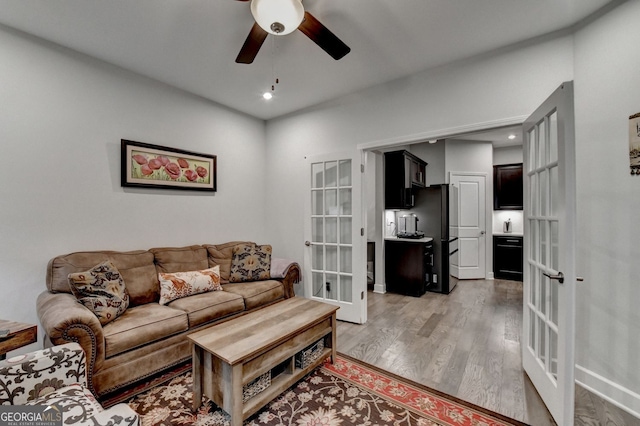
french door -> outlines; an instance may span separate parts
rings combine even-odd
[[[575,267],[575,226],[576,218],[575,155],[573,100],[573,82],[565,82],[527,119],[523,126],[524,139],[525,239],[525,256],[523,303],[523,339],[522,343],[523,367],[559,426],[574,425],[574,377],[575,289],[576,278]]]
[[[336,319],[357,323],[366,323],[366,263],[364,257],[364,233],[361,203],[362,191],[362,154],[357,152],[342,154],[307,157],[308,177],[309,186],[305,198],[305,232],[304,281],[305,297],[318,300],[339,306]]]

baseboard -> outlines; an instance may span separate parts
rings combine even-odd
[[[382,294],[386,293],[386,285],[384,284],[374,284],[374,287],[373,292],[376,293],[380,293]]]
[[[581,366],[576,365],[575,376],[576,383],[599,397],[605,400],[635,417],[640,418],[640,395],[624,387]]]
[[[489,280],[494,280],[494,272],[489,272],[487,275],[486,279]]]

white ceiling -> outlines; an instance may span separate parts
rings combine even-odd
[[[522,145],[523,141],[522,134],[522,126],[518,125],[519,126],[512,126],[497,128],[489,130],[453,136],[446,139],[451,139],[473,141],[480,141],[491,142],[494,148],[500,148],[512,146]],[[509,139],[509,135],[515,136],[515,139]]]
[[[261,119],[269,119],[289,113],[372,86],[569,27],[605,6],[611,0],[406,0],[384,1],[362,0],[304,0],[304,7],[353,49],[345,58],[337,62],[298,31],[286,36],[269,36],[253,64],[236,64],[235,59],[253,23],[248,3],[231,0],[0,0],[0,23],[40,37],[185,90]],[[261,94],[270,88],[276,76],[280,82],[271,101],[262,100]]]

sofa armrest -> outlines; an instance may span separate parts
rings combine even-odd
[[[294,288],[293,284],[300,282],[302,278],[300,265],[296,262],[288,259],[278,258],[272,258],[271,263],[271,278],[281,281],[284,286],[285,298],[290,298],[295,296]]]
[[[5,360],[0,362],[0,405],[7,403],[14,405],[23,405],[29,400],[35,399],[52,390],[61,388],[76,383],[86,386],[86,358],[83,349],[75,342],[32,352]]]
[[[105,358],[105,341],[101,324],[96,316],[88,309],[79,303],[73,295],[66,293],[52,293],[46,290],[37,297],[37,311],[40,322],[47,336],[53,345],[59,345],[71,342],[77,342],[85,352],[87,359],[87,372],[88,388],[95,394],[92,381],[93,372],[101,368]]]

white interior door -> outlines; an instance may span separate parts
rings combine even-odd
[[[366,264],[363,221],[362,196],[362,155],[358,152],[308,157],[309,182],[307,195],[305,199],[305,245],[304,288],[306,297],[340,306],[336,319],[363,324],[366,320]]]
[[[452,269],[451,274],[455,277],[461,279],[484,279],[486,271],[486,200],[485,195],[486,175],[481,173],[450,172],[450,182],[454,188],[450,195],[457,194],[457,227],[450,232],[451,237],[458,235],[458,249],[457,256],[451,259],[452,263],[457,263],[456,267]]]
[[[574,425],[574,399],[575,263],[575,221],[576,217],[574,124],[573,111],[573,84],[569,81],[556,90],[526,121],[523,126],[524,139],[525,239],[525,258],[523,304],[523,366],[544,402],[559,426]]]

